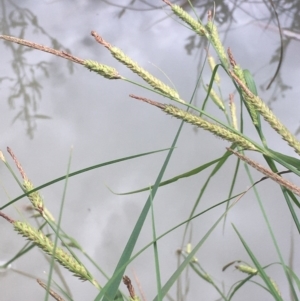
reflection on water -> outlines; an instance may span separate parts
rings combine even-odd
[[[34,51],[33,49],[2,41],[9,50],[11,57],[11,70],[14,75],[8,76],[4,74],[0,74],[0,82],[6,89],[10,89],[10,94],[8,101],[11,108],[18,110],[12,121],[13,123],[17,120],[21,120],[25,123],[27,135],[31,138],[33,137],[37,119],[49,119],[49,116],[38,111],[38,103],[42,96],[42,87],[39,81],[40,75],[49,76],[49,62],[42,60],[34,60],[28,61],[27,53]],[[1,24],[1,34],[6,35],[10,35],[22,38],[32,32],[36,35],[42,35],[52,47],[59,50],[63,49],[69,52],[57,39],[49,35],[38,22],[38,17],[31,10],[26,7],[21,7],[10,1],[1,0],[0,20]],[[72,72],[72,64],[68,64],[69,71]]]
[[[11,108],[17,111],[12,119],[13,123],[18,120],[24,121],[27,135],[32,138],[36,129],[36,120],[41,119],[47,119],[52,118],[47,113],[39,111],[39,102],[42,97],[42,86],[40,82],[41,76],[49,77],[49,62],[44,60],[34,60],[28,61],[27,53],[35,50],[10,43],[2,41],[9,50],[11,57],[11,75],[0,74],[0,84],[11,91],[7,101]],[[238,24],[249,22],[254,22],[268,30],[278,30],[273,7],[269,1],[256,2],[234,0],[236,1],[215,1],[215,8],[211,2],[193,1],[194,8],[198,18],[205,23],[208,10],[215,9],[215,23],[224,26],[225,35]],[[43,20],[28,7],[19,5],[7,0],[1,0],[1,34],[10,35],[22,38],[32,33],[37,36],[36,40],[43,40],[45,44],[56,49],[71,52],[60,43],[55,36],[49,34],[43,27]],[[279,16],[282,28],[284,53],[293,39],[299,41],[300,23],[300,7],[297,0],[285,2],[281,1],[274,1],[274,5]],[[128,12],[133,10],[138,14],[153,11],[153,19],[152,26],[160,22],[164,22],[164,18],[155,17],[155,12],[162,9],[161,5],[156,5],[134,1],[127,5],[122,5],[108,1],[102,1],[108,4],[106,9],[114,7],[118,18],[124,18]],[[275,101],[280,97],[284,97],[284,92],[291,88],[279,71],[274,83],[275,88],[269,102]],[[204,49],[207,45],[206,41],[193,33],[187,39],[185,49],[190,56],[199,49]],[[270,58],[269,64],[273,64],[275,70],[281,55],[280,42]],[[183,8],[193,13],[188,1],[174,1]],[[270,83],[271,74],[260,87],[264,88]],[[202,64],[204,53],[202,50],[199,60],[199,68]],[[72,63],[67,62],[70,73],[72,73]]]
[[[169,146],[170,136],[174,128],[172,123],[166,129],[166,119],[145,110],[131,106],[131,102],[123,99],[133,90],[122,90],[122,83],[115,86],[101,78],[93,79],[87,71],[74,67],[75,75],[64,81],[63,73],[68,74],[67,63],[61,59],[56,59],[57,64],[49,64],[51,58],[28,48],[0,40],[0,47],[6,51],[3,59],[10,64],[5,70],[0,70],[1,91],[8,89],[11,95],[7,98],[15,116],[9,112],[5,114],[13,121],[23,121],[28,137],[37,136],[30,143],[10,126],[5,129],[9,137],[1,138],[1,149],[9,142],[14,143],[14,148],[23,158],[26,169],[37,186],[64,174],[67,166],[66,159],[69,145],[75,145],[74,157],[74,170],[113,159]],[[165,64],[162,69],[167,71],[179,90],[189,97],[194,86],[195,69],[200,70],[205,56],[205,41],[186,29],[180,32],[174,19],[169,23],[169,8],[161,9],[159,0],[157,6],[150,6],[140,1],[134,1],[126,8],[109,4],[100,6],[96,1],[74,1],[71,9],[67,1],[29,1],[16,5],[6,0],[0,0],[1,33],[28,39],[58,49],[70,48],[73,54],[86,59],[93,59],[119,67],[89,36],[90,30],[97,30],[110,42],[134,57],[138,61],[145,57],[143,64],[148,68],[147,61],[153,58],[155,65]],[[131,165],[102,173],[83,175],[81,179],[72,178],[64,218],[64,224],[73,235],[80,240],[94,258],[110,272],[116,263],[115,253],[120,253],[134,221],[133,213],[138,212],[144,199],[138,196],[125,205],[101,187],[104,181],[122,191],[134,190],[152,182],[158,168],[155,161],[146,166],[137,164],[133,173]],[[265,90],[276,69],[280,52],[279,36],[272,9],[268,1],[216,1],[216,21],[220,29],[220,35],[233,50],[243,66],[259,73],[261,66],[267,64],[269,68],[262,81],[261,90]],[[298,38],[300,8],[297,1],[277,1],[276,6],[283,29],[285,53],[289,53],[290,47]],[[188,202],[196,196],[190,195],[192,188],[181,187],[172,197],[167,196],[159,206],[171,199],[172,205],[163,207],[164,216],[172,212],[170,219],[173,225],[187,215]],[[182,144],[178,149],[181,172],[189,169],[186,165],[191,160],[204,156],[207,140],[198,141],[186,130],[187,138],[182,137]],[[272,87],[270,101],[278,99],[294,85],[286,75],[281,72]],[[201,257],[208,261],[212,256],[219,268],[234,258],[223,258],[238,249],[234,247],[223,253],[221,245]],[[40,258],[32,260],[31,254],[27,254],[24,260],[27,265],[24,269],[35,275],[41,274],[49,266],[40,264]],[[45,193],[45,200],[56,211],[61,197],[61,190],[53,185]],[[211,1],[194,1],[197,15],[205,24],[207,11],[214,7]],[[250,50],[250,46],[262,32],[267,36],[272,35],[273,44],[267,44],[264,38]],[[225,174],[208,199],[213,201],[227,179]],[[72,279],[72,288],[94,296],[95,292],[81,289],[81,284]],[[146,267],[147,261],[142,261],[141,278],[149,276]],[[85,296],[76,295],[76,299],[94,300]],[[260,238],[259,233],[253,237],[255,245]],[[37,119],[43,128],[36,131]],[[185,203],[176,213],[177,206],[181,201]],[[167,252],[166,259],[172,258],[172,250]],[[188,9],[188,1],[182,1],[184,9]],[[215,150],[208,150],[209,155],[215,156]],[[290,57],[284,55],[283,66]],[[267,60],[263,60],[264,51],[268,53]],[[224,248],[231,244],[225,238]],[[147,123],[150,115],[152,119],[150,127]],[[6,276],[10,266],[2,271]],[[252,24],[251,30],[247,31],[247,24]],[[24,278],[19,277],[18,281],[23,284]],[[50,121],[41,120],[50,117],[54,118]],[[200,186],[198,179],[194,187]],[[14,240],[23,239],[15,235]],[[184,146],[189,146],[185,154]],[[10,291],[12,295],[19,292]],[[217,299],[215,295],[209,299]],[[244,29],[246,34],[240,34]],[[17,252],[17,246],[12,247]]]

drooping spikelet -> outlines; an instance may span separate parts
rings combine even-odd
[[[239,264],[235,266],[235,268],[244,273],[251,275],[256,275],[258,274],[258,270],[257,269],[252,267],[248,265],[243,264]]]
[[[235,266],[238,270],[249,275],[259,275],[259,273],[257,269],[249,266],[249,265],[240,264],[236,266]],[[281,293],[278,286],[274,280],[272,278],[268,277],[273,287],[278,294],[280,297],[281,295]]]

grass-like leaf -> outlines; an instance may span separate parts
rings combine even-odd
[[[259,274],[265,283],[269,290],[269,291],[273,296],[275,300],[279,301],[283,301],[283,300],[281,296],[275,288],[269,277],[266,273],[263,268],[260,264],[258,260],[253,253],[249,247],[236,228],[232,223],[232,225],[233,227],[238,236],[242,243],[244,247],[251,259],[253,263],[257,269],[259,273]]]
[[[161,187],[175,182],[183,178],[185,178],[193,176],[201,172],[212,165],[221,161],[224,161],[224,156],[220,157],[220,158],[213,160],[198,167],[189,171],[174,177],[165,181],[162,181],[159,185],[159,187]],[[113,193],[117,195],[125,195],[138,193],[142,192],[147,191],[153,188],[153,186],[149,186],[138,190],[122,193],[117,193],[113,191],[109,188],[109,190]],[[228,157],[230,155],[229,151],[228,153]]]
[[[135,155],[118,159],[102,163],[85,168],[71,173],[68,176],[68,178],[75,176],[79,174],[87,172],[94,169],[100,168],[106,166],[124,161],[129,160],[148,155],[168,150],[169,149],[163,149],[159,150]],[[30,191],[29,191],[25,194],[23,194],[19,196],[11,201],[0,207],[0,211],[26,196],[34,192],[51,185],[64,180],[67,178],[67,175],[64,176],[60,177],[41,185]]]
[[[152,200],[154,200],[157,191],[161,182],[164,173],[166,169],[175,147],[183,125],[183,122],[182,122],[173,141],[171,148],[170,148],[163,165],[159,173],[154,186],[145,204],[139,217],[128,241],[116,267],[114,272],[113,277],[103,288],[100,293],[96,296],[95,301],[99,301],[104,296],[104,301],[108,301],[113,300],[116,294],[126,267],[126,265],[130,258],[146,218],[151,205]]]

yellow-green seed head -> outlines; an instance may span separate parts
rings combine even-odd
[[[0,160],[2,160],[5,164],[6,161],[4,156],[1,150],[0,152]]]
[[[54,245],[52,241],[40,231],[36,229],[29,224],[24,222],[17,221],[13,223],[13,224],[16,231],[29,240],[33,242],[40,248],[49,255],[53,256],[54,250]],[[57,261],[66,268],[73,273],[82,280],[87,280],[91,281],[92,280],[90,276],[84,266],[79,263],[74,257],[67,253],[61,248],[56,248],[54,256]]]
[[[32,204],[34,208],[40,212],[42,212],[44,207],[43,200],[38,191],[37,191],[30,193],[30,195],[28,195],[28,197]],[[26,193],[34,189],[34,187],[32,183],[29,180],[25,179],[23,183],[23,186]]]
[[[195,31],[198,35],[203,36],[206,34],[206,30],[204,26],[199,22],[193,18],[185,11],[179,6],[177,5],[173,5],[171,6],[174,13],[187,24]]]
[[[48,254],[52,254],[53,247],[53,243],[41,232],[34,228],[29,224],[24,222],[16,221],[13,224],[16,231],[22,235],[22,236],[35,243],[38,247],[42,249]]]
[[[109,49],[114,57],[119,61],[126,66],[132,71],[138,75],[151,86],[156,90],[157,90],[164,94],[172,99],[174,99],[182,102],[184,101],[181,101],[178,93],[173,89],[163,83],[141,67],[135,62],[121,51],[121,50],[116,47],[110,47]]]
[[[208,55],[208,62],[210,66],[211,70],[212,71],[213,71],[216,65],[214,57],[210,55]],[[218,72],[215,73],[214,81],[218,84],[220,84],[220,78]]]
[[[244,83],[245,83],[245,80],[243,70],[239,65],[235,65],[233,68],[233,70],[236,76]]]
[[[221,41],[220,40],[217,28],[213,22],[212,21],[208,21],[206,28],[209,33],[209,38],[222,63],[223,63],[226,69],[229,68],[229,64],[226,52]]]
[[[230,108],[230,112],[232,121],[233,128],[238,131],[238,125],[236,113],[236,107],[234,102],[232,100],[229,104]]]
[[[246,273],[250,275],[256,275],[258,272],[259,271],[255,268],[253,268],[247,265],[237,265],[236,268],[240,271],[244,273]]]
[[[215,91],[213,88],[211,88],[209,93],[210,97],[213,101],[219,108],[220,109],[225,112],[225,107],[223,102],[219,96]],[[204,87],[206,91],[207,93],[208,91],[208,86],[204,86]]]
[[[91,60],[85,60],[84,62],[84,66],[91,71],[95,72],[108,79],[120,79],[121,77],[116,69],[112,67],[98,63],[98,62]]]
[[[229,141],[237,144],[241,147],[245,149],[252,150],[257,150],[257,148],[250,142],[244,138],[220,126],[207,121],[200,117],[180,109],[171,105],[165,105],[163,111],[171,115],[188,123],[192,124],[205,130],[209,131],[217,136]]]
[[[190,243],[188,243],[186,247],[186,253],[189,254],[191,253],[192,249],[192,244]],[[195,257],[193,257],[191,261],[193,263],[199,262],[197,261],[199,260]]]
[[[186,253],[189,254],[190,254],[192,250],[192,246],[191,243],[188,243],[186,247]]]
[[[260,114],[271,126],[295,151],[300,156],[300,142],[286,127],[277,117],[263,101],[257,96],[252,93],[248,88],[245,83],[240,80],[233,72],[229,71],[231,75],[239,85],[243,92],[245,100],[253,105],[256,111],[260,113]]]
[[[281,293],[277,284],[273,279],[269,278],[274,288],[278,294],[280,297],[281,295]]]

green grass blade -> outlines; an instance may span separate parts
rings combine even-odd
[[[297,158],[280,153],[275,151],[271,149],[269,149],[269,153],[270,151],[275,156],[279,158],[283,161],[284,161],[288,164],[295,167],[295,168],[300,170],[300,160]]]
[[[236,282],[233,286],[232,292],[229,295],[228,300],[231,300],[238,291],[244,284],[248,283],[249,280],[253,277],[255,276],[253,275],[251,275],[247,277],[241,281],[239,281],[236,285]]]
[[[299,278],[292,269],[288,266],[286,266],[286,268],[292,277],[292,278],[295,282],[298,288],[299,293],[300,291],[300,280]]]
[[[175,147],[180,133],[184,123],[182,121],[176,135],[162,167],[156,180],[152,191],[148,198],[140,215],[132,232],[119,261],[113,275],[113,279],[107,283],[96,297],[94,301],[99,301],[103,296],[105,301],[113,300],[116,295],[117,291],[122,279],[122,277],[138,238],[151,205],[151,201],[155,196],[164,173],[166,169]]]
[[[271,226],[265,210],[263,204],[262,200],[261,200],[257,191],[256,187],[254,187],[254,192],[258,201],[259,206],[262,213],[268,229],[270,235],[274,246],[278,255],[281,264],[283,268],[290,287],[292,292],[294,292],[294,291],[293,284],[290,276],[288,272],[285,268],[285,264],[279,246],[277,242]],[[251,183],[253,184],[253,180],[251,174],[249,170],[249,166],[245,165],[246,170]],[[269,164],[272,170],[277,171],[273,161],[268,158],[267,159]],[[287,190],[284,188],[282,188],[284,196],[287,196]],[[298,299],[295,293],[294,293],[295,299],[295,300],[299,300]],[[288,204],[290,203],[288,198],[285,198],[288,200]]]
[[[270,292],[277,301],[283,301],[283,300],[275,288],[267,274],[265,272],[263,268],[253,253],[234,225],[232,224],[233,227],[238,236],[242,243],[245,249],[252,260],[259,273],[259,274],[267,286]]]
[[[228,210],[223,213],[207,232],[203,237],[197,244],[173,274],[162,288],[162,292],[161,293],[163,297],[166,295],[173,285],[176,282],[180,275],[183,271],[190,263],[193,259],[196,253],[206,240],[212,232],[224,217],[232,207],[235,204],[232,204],[228,209]],[[152,300],[154,301],[158,301],[157,296]]]
[[[160,187],[170,184],[179,180],[180,179],[193,176],[197,174],[214,164],[224,159],[223,155],[222,157],[219,158],[202,165],[196,168],[184,173],[167,180],[160,183],[159,186]],[[124,195],[133,194],[146,191],[153,188],[153,186],[150,186],[137,190],[129,192],[122,193],[118,193],[114,192],[109,188],[108,189],[113,193],[117,195]]]
[[[224,204],[232,199],[236,198],[240,196],[240,194],[233,196],[231,199],[227,199],[206,209],[199,213],[184,221],[165,232],[159,236],[157,237],[156,241],[160,240],[161,239],[173,231],[184,225],[188,222],[198,217],[215,208]],[[153,241],[149,243],[135,254],[127,261],[121,268],[125,268],[129,264],[147,249],[153,245],[154,241]],[[111,278],[108,283],[112,283],[115,278],[122,272],[122,269],[120,269],[119,272],[114,274]],[[104,296],[106,287],[104,287],[101,292]]]
[[[238,178],[238,173],[240,166],[240,162],[242,161],[238,159],[236,162],[235,168],[234,170],[232,179],[231,184],[229,191],[228,198],[230,198],[233,192],[234,188],[236,184],[237,176]],[[227,216],[224,217],[223,228],[223,232],[224,232],[227,219]],[[224,210],[227,210],[230,204],[229,201],[226,205],[226,209]]]
[[[55,231],[54,247],[52,257],[51,255],[50,269],[48,275],[47,287],[46,292],[45,301],[48,301],[49,297],[49,291],[51,284],[53,272],[55,261],[55,254],[58,242],[59,237],[58,235],[60,231],[60,227],[62,219],[62,215],[64,206],[66,193],[68,181],[69,177],[68,177],[70,169],[71,164],[72,152],[72,148],[71,151],[67,168],[67,172],[63,193],[59,212],[59,216]]]
[[[156,277],[158,296],[158,301],[162,301],[161,290],[161,280],[159,262],[158,248],[157,241],[155,226],[154,212],[153,203],[154,202],[151,202],[151,211],[152,225],[153,239],[153,243],[154,259],[155,265]]]
[[[218,163],[214,168],[208,177],[206,181],[203,185],[195,203],[191,211],[190,216],[190,217],[193,216],[198,206],[205,191],[208,186],[209,183],[212,178],[221,168],[224,165],[228,158],[231,154],[229,151],[226,151],[222,157],[220,159]],[[184,243],[188,228],[189,224],[188,222],[187,224],[184,233],[182,241],[182,245]],[[231,147],[231,148],[235,148],[233,144]]]
[[[222,290],[218,287],[210,276],[200,267],[199,263],[190,263],[190,265],[194,272],[200,277],[204,280],[212,285],[217,291],[220,295],[223,301],[229,301],[225,295],[223,294]],[[200,270],[201,268],[201,272]]]
[[[168,148],[166,149],[158,150],[131,156],[118,159],[91,166],[71,173],[68,176],[69,178],[82,173],[87,172],[91,170],[103,167],[109,165],[136,158],[156,153],[164,151],[169,150]],[[67,176],[66,175],[61,177],[60,177],[46,183],[37,187],[34,189],[28,192],[19,196],[11,201],[0,207],[0,211],[12,204],[26,196],[33,192],[34,192],[46,187],[58,182],[65,180]]]
[[[300,233],[300,224],[298,218],[298,217],[290,200],[290,198],[291,198],[295,205],[299,208],[300,208],[300,204],[298,200],[292,192],[283,187],[281,187],[282,191],[289,209],[292,217],[297,228],[299,233]],[[269,157],[265,156],[264,157],[265,159],[269,165],[272,171],[276,173],[278,172],[277,168],[273,161]],[[293,158],[291,157],[287,156],[290,158]]]

